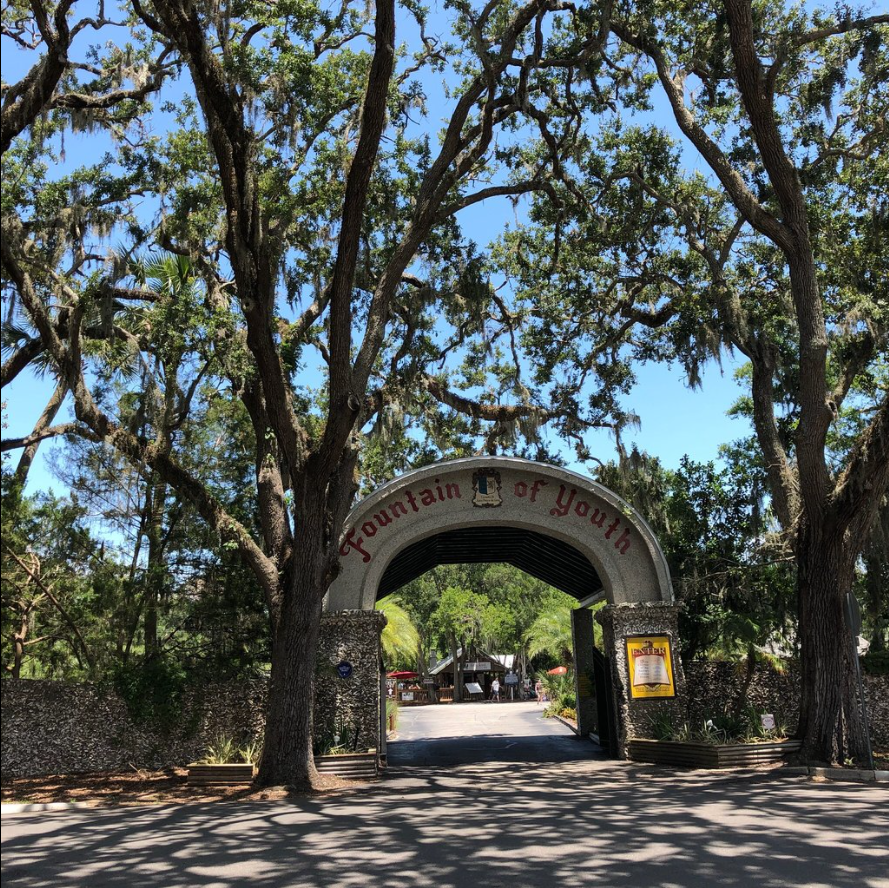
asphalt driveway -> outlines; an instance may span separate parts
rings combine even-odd
[[[555,719],[542,718],[543,706],[530,702],[505,703],[479,703],[401,708],[396,741],[388,744],[388,758],[393,769],[400,770],[411,767],[442,768],[486,762],[539,764],[599,759],[604,757],[600,748],[587,739],[579,739],[569,727]]]
[[[445,736],[458,728],[431,716],[427,736],[422,735],[423,714],[402,722],[404,746],[389,750],[397,761],[388,777],[362,791],[281,802],[99,809],[4,815],[2,834],[2,886],[153,888],[366,888],[546,888],[584,886],[667,888],[778,888],[889,888],[889,793],[885,785],[818,783],[765,771],[745,774],[670,771],[595,758],[551,760],[555,749],[576,751],[584,746],[552,727],[550,760],[510,761],[524,746],[523,734],[506,734],[504,718],[520,718],[504,706],[479,707],[474,735]],[[449,762],[454,748],[472,747],[471,763]],[[525,749],[543,749],[538,738]]]

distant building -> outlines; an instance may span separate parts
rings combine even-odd
[[[490,654],[479,647],[468,651],[463,663],[463,684],[475,682],[482,688],[484,699],[490,699],[490,688],[495,677],[499,678],[503,686],[506,673],[511,670],[514,655],[502,655]],[[452,655],[448,656],[436,663],[429,673],[434,679],[437,688],[454,688],[454,675],[455,669]],[[463,658],[463,649],[459,648],[457,652],[458,659]]]

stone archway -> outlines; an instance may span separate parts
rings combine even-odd
[[[629,739],[650,736],[653,718],[665,713],[684,715],[684,683],[678,655],[677,614],[667,563],[655,537],[642,516],[616,494],[586,477],[559,467],[508,457],[480,457],[443,462],[412,471],[386,483],[356,505],[347,519],[340,546],[341,571],[325,597],[326,622],[337,619],[338,630],[322,634],[322,658],[334,663],[354,659],[358,652],[343,627],[351,622],[366,640],[367,632],[358,629],[362,619],[380,621],[373,609],[378,597],[405,584],[437,564],[471,561],[507,561],[572,594],[584,604],[603,598],[608,602],[596,617],[602,623],[617,716],[617,752],[622,755]],[[580,728],[583,733],[592,713],[592,619],[590,610],[573,611]],[[649,651],[636,642],[635,650],[656,659],[665,648],[673,685],[668,696],[663,689],[646,697],[638,680],[640,659],[633,659],[637,684],[634,692],[630,676],[631,640],[647,635],[668,641]],[[336,684],[326,698],[328,707],[355,709],[346,698],[358,692],[359,683]],[[368,677],[362,693],[372,686]]]

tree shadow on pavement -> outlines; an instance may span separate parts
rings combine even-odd
[[[668,771],[616,762],[586,761],[557,764],[483,764],[430,771],[408,769],[359,794],[330,797],[301,797],[285,803],[229,803],[30,814],[4,818],[3,885],[42,888],[85,886],[224,888],[229,886],[317,888],[509,886],[663,886],[669,888],[800,886],[875,888],[887,885],[885,863],[889,837],[885,787],[811,782],[770,772],[741,775]]]

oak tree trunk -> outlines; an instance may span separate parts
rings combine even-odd
[[[798,593],[801,660],[800,715],[797,737],[803,742],[801,754],[804,760],[828,763],[841,762],[848,758],[863,762],[866,756],[866,743],[852,652],[851,630],[846,621],[845,595],[851,590],[854,571],[854,551],[850,556],[849,540],[831,538],[830,530],[823,523],[817,527],[808,526],[801,532],[798,543]]]
[[[314,684],[322,601],[324,555],[319,549],[310,553],[304,551],[288,582],[289,588],[282,590],[282,608],[272,647],[271,670],[263,750],[257,777],[259,786],[284,785],[301,790],[310,790],[317,775],[312,754]]]

